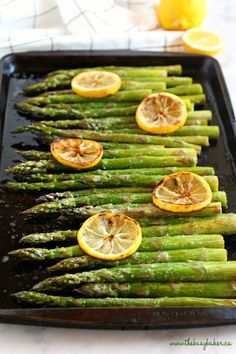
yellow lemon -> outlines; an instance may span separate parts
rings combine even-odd
[[[83,72],[74,77],[71,82],[72,91],[84,97],[93,98],[99,98],[108,96],[113,94],[119,90],[121,86],[121,81],[120,77],[116,74],[111,72],[103,71],[97,71],[93,70],[89,71]]]
[[[200,26],[205,17],[206,13],[206,4],[205,0],[161,0],[158,8],[157,9],[157,14],[159,18],[160,23],[165,29],[172,30],[185,30],[191,28]]]
[[[69,167],[78,168],[88,168],[92,167],[96,165],[101,161],[103,153],[103,148],[101,144],[95,141],[76,138],[62,138],[56,140],[51,143],[50,148],[52,154],[55,159],[62,164]]]
[[[149,95],[140,103],[136,112],[136,121],[139,127],[144,130],[153,134],[168,134],[173,132],[183,126],[187,118],[187,114],[186,105],[184,101],[177,96],[169,93],[162,92]]]
[[[196,174],[189,172],[178,172],[164,177],[162,181],[157,185],[153,191],[153,203],[161,209],[173,212],[180,212],[185,213],[199,210],[207,206],[211,202],[212,198],[212,192],[210,187],[208,183],[200,176]]]
[[[196,29],[198,28],[194,29],[191,29],[185,32],[185,33],[182,38],[182,40],[184,44],[188,51],[195,53],[201,54],[214,55],[218,53],[222,50],[223,45],[222,44],[221,38],[216,34],[202,29]]]
[[[142,233],[141,228],[137,221],[123,214],[117,214],[104,212],[92,216],[85,221],[77,233],[78,242],[80,246],[86,253],[95,258],[107,260],[119,260],[127,257],[133,254],[137,250],[141,243],[142,239]]]

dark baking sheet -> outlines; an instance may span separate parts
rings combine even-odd
[[[33,52],[21,54],[11,54],[2,59],[0,65],[0,115],[2,144],[1,145],[1,182],[12,177],[5,174],[5,168],[14,165],[19,159],[15,152],[16,148],[38,147],[38,140],[28,133],[16,135],[10,133],[15,127],[29,123],[29,120],[17,113],[14,104],[23,99],[22,89],[30,83],[42,80],[47,72],[58,69],[88,66],[109,65],[126,65],[133,66],[183,64],[184,74],[192,76],[194,80],[203,84],[207,99],[207,104],[203,108],[212,110],[214,117],[212,124],[219,124],[221,128],[221,136],[218,142],[203,150],[198,163],[204,165],[208,164],[214,167],[220,179],[220,189],[227,192],[229,205],[227,211],[236,212],[236,126],[230,100],[220,67],[216,60],[206,56],[171,53],[117,51],[81,52]],[[47,222],[25,221],[20,212],[33,204],[34,195],[8,193],[1,186],[0,210],[0,320],[7,322],[50,325],[70,327],[99,328],[158,328],[200,326],[236,323],[236,308],[184,308],[174,307],[158,309],[148,308],[127,309],[105,308],[76,309],[24,308],[11,300],[10,294],[16,291],[29,289],[44,276],[42,267],[28,264],[18,264],[9,259],[6,255],[8,251],[19,247],[18,240],[23,234],[39,231],[53,230],[59,227],[52,220]],[[236,236],[230,236],[226,241],[226,245],[229,252],[229,259],[236,259]]]

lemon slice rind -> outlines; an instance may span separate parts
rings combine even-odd
[[[123,214],[105,213],[101,213],[92,216],[85,221],[77,233],[77,238],[79,245],[84,252],[95,258],[106,260],[118,260],[123,259],[133,254],[139,248],[142,238],[142,234],[140,226],[137,221]]]
[[[161,209],[173,212],[184,213],[196,211],[201,209],[207,206],[211,202],[212,198],[212,192],[210,187],[208,183],[200,176],[190,172],[178,172],[164,177],[162,181],[154,188],[153,193],[153,203]]]

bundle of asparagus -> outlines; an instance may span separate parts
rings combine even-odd
[[[58,262],[47,268],[47,272],[60,272],[65,274],[47,279],[33,286],[33,291],[24,291],[14,294],[17,301],[33,304],[63,307],[74,306],[78,307],[105,306],[129,307],[140,306],[235,306],[235,286],[236,262],[228,261],[223,236],[236,233],[236,214],[222,214],[222,208],[227,206],[226,192],[218,190],[218,179],[213,168],[197,166],[197,157],[203,146],[209,146],[209,139],[219,139],[219,126],[207,126],[213,115],[210,110],[194,110],[194,106],[203,104],[205,100],[202,86],[188,77],[181,77],[182,69],[179,65],[158,67],[100,67],[95,69],[117,72],[122,78],[122,89],[111,97],[99,99],[88,99],[75,94],[69,89],[72,77],[88,69],[64,70],[50,73],[44,81],[27,87],[25,91],[31,95],[37,95],[17,104],[17,109],[24,114],[29,114],[37,120],[36,124],[18,128],[16,132],[33,132],[49,142],[59,137],[79,138],[101,141],[104,151],[103,159],[98,166],[85,170],[73,169],[56,162],[51,153],[39,150],[19,151],[20,155],[28,160],[7,169],[18,177],[22,182],[7,182],[7,188],[12,191],[41,191],[47,190],[55,192],[37,198],[35,205],[25,211],[25,215],[51,215],[58,212],[62,221],[77,220],[82,221],[86,218],[99,212],[106,211],[125,214],[137,219],[142,228],[143,240],[138,251],[126,259],[114,261],[105,261],[88,256],[76,243],[77,230],[65,230],[22,236],[20,243],[32,246],[12,251],[8,254],[21,260]],[[153,205],[151,191],[165,175],[183,171],[193,172],[204,177],[212,190],[212,202],[202,210],[186,214],[166,212]],[[183,98],[187,108],[187,120],[184,126],[168,136],[155,136],[144,132],[137,128],[134,117],[139,102],[150,93],[159,91],[175,94]],[[49,295],[40,292],[51,292],[60,295],[61,291],[71,292],[72,297]],[[56,248],[40,248],[36,246],[54,241]],[[81,272],[84,268],[93,270]],[[80,273],[66,274],[71,271]]]

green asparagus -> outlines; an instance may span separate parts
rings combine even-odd
[[[68,209],[87,205],[94,206],[112,203],[112,204],[131,203],[136,203],[134,204],[143,203],[152,203],[152,195],[151,191],[148,193],[125,193],[127,194],[119,193],[115,193],[115,189],[112,194],[110,193],[104,193],[101,189],[101,194],[92,194],[85,196],[66,198],[60,200],[56,202],[48,202],[36,205],[24,211],[23,213],[32,215],[35,214],[39,215],[44,214],[56,213]],[[212,202],[221,202],[222,207],[226,207],[227,203],[227,199],[225,191],[219,191],[217,192],[213,192],[212,198]]]
[[[78,190],[87,188],[106,187],[145,187],[154,188],[161,180],[164,176],[138,175],[92,175],[88,176],[84,175],[80,181],[76,180],[69,180],[46,182],[35,182],[31,183],[23,182],[7,182],[6,186],[9,190],[16,191],[31,191],[54,190]],[[213,192],[218,191],[218,178],[215,176],[205,176],[207,181],[211,188]]]
[[[81,308],[90,307],[121,307],[125,308],[140,307],[162,307],[177,306],[183,307],[187,306],[196,307],[212,306],[214,307],[218,306],[221,307],[223,306],[232,307],[236,306],[236,301],[232,299],[205,298],[195,297],[182,297],[170,298],[166,297],[154,299],[140,298],[120,298],[91,299],[93,298],[87,299],[77,298],[61,296],[54,296],[36,292],[30,291],[23,291],[14,294],[14,297],[18,302],[23,303],[21,302],[31,305],[35,305],[55,307],[77,307]]]
[[[227,214],[221,214],[215,215],[211,217],[199,218],[190,219],[173,224],[166,223],[165,225],[161,224],[159,220],[152,220],[154,221],[149,220],[149,225],[156,225],[155,232],[155,236],[163,236],[168,235],[172,236],[182,234],[203,234],[207,233],[209,234],[214,233],[218,233],[224,235],[232,235],[236,234],[236,214],[229,213]]]
[[[179,156],[139,156],[139,159],[135,156],[131,157],[102,159],[98,165],[93,168],[87,170],[94,170],[98,169],[105,170],[130,169],[145,168],[170,167],[196,167],[197,160],[196,156],[186,156],[183,155]],[[78,172],[85,171],[85,169],[79,169],[71,168],[56,161],[57,160],[51,160],[29,161],[18,164],[10,168],[6,171],[13,173],[24,174],[30,173],[51,171],[54,172]]]
[[[120,143],[135,143],[164,145],[166,147],[184,147],[195,148],[199,149],[197,145],[209,146],[209,141],[208,137],[204,136],[188,136],[180,137],[158,136],[151,135],[133,134],[116,133],[112,133],[108,131],[103,132],[99,132],[86,130],[70,130],[56,129],[51,127],[43,126],[31,125],[27,125],[29,126],[20,127],[15,130],[15,133],[19,133],[28,131],[45,134],[48,136],[51,136],[52,140],[56,137],[75,138],[89,139],[97,141],[105,142]]]
[[[72,289],[84,283],[111,282],[123,283],[132,281],[133,282],[185,282],[218,281],[227,281],[236,279],[236,261],[218,262],[193,262],[165,263],[142,265],[138,265],[126,267],[114,268],[109,269],[107,268],[86,272],[71,274],[65,274],[60,276],[48,278],[34,285],[33,290],[40,291],[51,291],[56,292],[68,289]]]
[[[143,228],[144,238],[138,250],[143,252],[162,251],[176,250],[187,249],[193,249],[201,247],[212,248],[218,248],[216,249],[224,248],[224,238],[220,235],[205,235],[183,236],[161,237],[156,238],[154,237],[144,237],[148,235],[148,229]],[[66,247],[58,247],[53,249],[41,248],[22,248],[12,251],[8,253],[9,255],[22,260],[33,260],[42,261],[47,260],[68,258],[73,257],[84,256],[84,251],[77,245]]]
[[[147,298],[170,297],[203,297],[210,298],[208,297],[221,298],[231,298],[236,297],[236,282],[232,281],[219,281],[217,282],[191,282],[183,283],[184,282],[173,283],[138,282],[134,283],[133,282],[125,283],[103,283],[85,284],[76,289],[76,292],[87,297],[120,297],[128,298],[130,297]]]
[[[119,158],[123,157],[142,156],[181,156],[196,156],[196,150],[188,148],[167,148],[151,147],[144,146],[143,148],[135,149],[123,149],[105,150],[103,154],[103,158]],[[26,158],[30,160],[36,160],[34,161],[43,160],[50,160],[55,161],[55,160],[50,152],[47,152],[35,150],[23,150],[21,151],[17,151],[17,153]]]
[[[50,267],[46,269],[51,272],[57,271],[62,272],[68,272],[76,270],[80,270],[86,268],[93,269],[105,267],[107,268],[111,267],[130,266],[134,266],[137,264],[151,264],[175,262],[194,261],[202,261],[206,262],[213,261],[227,261],[227,251],[224,249],[198,248],[190,249],[173,250],[154,252],[136,252],[131,256],[121,260],[113,261],[107,261],[94,258],[90,256],[86,255],[80,257],[70,258],[63,260]]]

